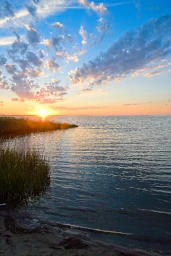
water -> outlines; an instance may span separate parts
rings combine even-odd
[[[170,255],[171,247],[171,134],[170,130],[171,124],[171,117],[152,117],[148,116],[138,117],[82,117],[50,117],[55,121],[67,121],[70,123],[79,124],[78,128],[62,131],[34,134],[19,138],[14,142],[16,146],[23,144],[24,139],[25,147],[34,148],[44,152],[49,159],[51,167],[51,185],[50,189],[38,202],[31,204],[25,208],[29,213],[42,219],[54,222],[68,223],[74,225],[107,231],[113,231],[113,234],[105,232],[97,233],[90,232],[89,236],[93,239],[101,240],[129,247],[139,248],[160,253],[164,255]]]

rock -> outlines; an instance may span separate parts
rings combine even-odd
[[[14,218],[10,216],[6,216],[4,219],[4,223],[6,230],[9,230],[13,233],[15,233],[15,228],[16,230],[15,223],[15,219]]]
[[[40,227],[36,227],[36,228],[23,225],[20,224],[16,222],[17,221],[13,218],[15,217],[10,216],[6,216],[4,219],[4,224],[7,230],[11,231],[13,233],[25,233],[29,234],[34,233],[38,233],[42,231],[42,228]]]
[[[70,238],[64,238],[64,240],[57,245],[63,246],[66,249],[87,249],[89,247],[88,244],[85,243],[85,242],[78,238],[68,237]]]
[[[0,216],[0,233],[4,232],[6,229],[4,223],[4,218]]]

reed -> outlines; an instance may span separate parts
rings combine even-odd
[[[29,151],[25,153],[16,151],[16,149],[12,149],[8,148],[0,148],[0,203],[16,204],[28,201],[30,197],[35,197],[46,191],[50,183],[50,168],[47,161],[45,157],[34,151]]]
[[[0,117],[0,135],[2,136],[4,135],[23,134],[35,132],[43,132],[48,131],[61,130],[78,127],[77,125],[65,123],[57,123],[49,121],[38,121],[27,119],[22,118],[4,117]]]
[[[18,203],[26,202],[32,197],[37,196],[46,191],[50,183],[50,168],[48,163],[44,156],[37,152],[33,151],[21,152],[14,148],[12,149],[8,146],[4,148],[0,145],[0,204],[3,203],[18,205]],[[36,121],[28,119],[21,118],[5,117],[0,117],[0,139],[6,138],[19,135],[24,135],[28,133],[37,132],[41,132],[59,130],[67,129],[76,127],[78,126],[66,123],[58,123],[47,121]]]

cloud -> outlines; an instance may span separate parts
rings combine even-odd
[[[52,84],[59,84],[60,82],[60,81],[56,79],[52,79]]]
[[[58,22],[55,22],[50,25],[57,30],[57,31],[61,33],[62,32],[65,30],[64,25],[62,23]]]
[[[27,77],[35,77],[41,75],[42,72],[38,70],[34,70],[28,69],[30,70],[26,73],[27,72],[21,72],[19,71],[13,74],[12,79],[12,84],[10,89],[15,93],[16,93],[17,97],[13,98],[12,97],[12,101],[17,101],[21,102],[28,101],[35,101],[41,104],[51,104],[63,99],[63,98],[67,93],[68,87],[63,87],[58,85],[59,81],[55,80],[51,83],[47,84],[46,87],[40,88],[39,88],[37,84],[35,84],[33,80],[32,80]]]
[[[59,106],[53,106],[52,109],[57,110],[64,110],[71,111],[84,110],[88,110],[99,109],[108,108],[111,106],[92,106],[78,107],[73,107]]]
[[[12,64],[6,64],[5,67],[8,73],[11,74],[15,73],[17,70],[16,66]]]
[[[133,0],[133,2],[138,12],[138,15],[140,15],[141,7],[140,0]]]
[[[52,60],[48,60],[46,64],[47,64],[47,67],[55,72],[56,71],[59,69],[59,65],[57,64],[55,60],[51,59]]]
[[[7,60],[6,58],[1,55],[0,56],[0,66],[4,66],[6,64]]]
[[[32,2],[26,6],[26,8],[30,14],[34,17],[36,17],[36,12],[37,8],[35,4],[33,3],[35,2]]]
[[[27,57],[28,62],[34,65],[35,66],[40,67],[43,63],[42,59],[38,57],[35,53],[28,51],[26,55]]]
[[[39,57],[42,58],[43,58],[45,54],[44,51],[39,49]]]
[[[5,89],[6,90],[10,89],[10,87],[8,83],[7,84],[7,80],[6,82],[5,80],[0,78],[0,89]]]
[[[16,71],[12,73],[13,75],[12,76],[12,80],[14,83],[18,83],[19,82],[23,79],[27,78],[27,76],[25,72],[20,71],[16,72]]]
[[[17,98],[13,98],[10,100],[15,101],[19,101],[19,99]]]
[[[64,87],[57,85],[49,85],[46,87],[42,88],[38,91],[36,92],[35,96],[35,100],[40,103],[43,104],[52,104],[57,102],[58,101],[63,99],[63,96],[67,95],[67,93],[68,87]]]
[[[111,26],[110,22],[102,17],[100,17],[97,22],[98,22],[98,26],[97,24],[96,29],[98,33],[99,34],[96,34],[90,33],[90,36],[92,40],[91,46],[93,46],[97,44],[102,42],[106,35],[109,34],[110,29],[111,31]]]
[[[36,70],[32,68],[28,70],[27,73],[28,76],[34,78],[41,76],[43,73],[41,70]]]
[[[73,41],[73,39],[71,35],[70,34],[67,34],[63,35],[58,35],[52,38],[52,40],[50,42],[51,45],[55,48],[55,50],[59,51],[63,49],[65,43],[72,43]],[[44,44],[45,42],[49,47],[48,43],[49,45],[49,42],[46,41],[48,40],[44,41]]]
[[[142,104],[139,103],[129,103],[127,104],[123,104],[123,106],[137,106]]]
[[[100,37],[99,41],[101,42],[104,38],[105,36],[111,28],[110,22],[101,17],[98,21],[97,31],[100,33]]]
[[[5,46],[10,45],[15,41],[16,37],[14,36],[10,36],[6,37],[0,37],[0,46]]]
[[[81,91],[88,93],[93,91],[93,89],[91,88],[86,88]]]
[[[9,17],[10,17],[14,16],[14,12],[13,7],[8,1],[3,1],[0,6],[0,18]]]
[[[63,37],[61,36],[56,36],[52,38],[51,43],[55,48],[56,50],[56,48],[61,46],[61,44],[63,41]]]
[[[48,39],[43,39],[43,44],[47,47],[45,48],[49,48],[51,44],[51,41]]]
[[[14,28],[10,28],[10,31],[15,35],[17,40],[19,41],[20,40],[20,36],[19,35],[15,30]]]
[[[9,89],[10,88],[7,82],[2,75],[2,70],[0,70],[0,89]]]
[[[22,79],[17,83],[12,85],[11,87],[11,91],[12,91],[17,94],[17,96],[23,99],[32,100],[34,99],[34,93],[32,89],[32,82],[29,80],[22,80]]]
[[[26,34],[29,43],[32,45],[34,45],[40,43],[40,37],[38,33],[34,27],[30,25],[27,25],[25,26],[27,30],[27,36]]]
[[[76,2],[72,0],[63,0],[59,1],[53,0],[40,0],[37,5],[37,11],[36,9],[37,16],[44,18],[51,15],[55,13],[60,13],[62,11],[66,10],[69,5],[73,2]]]
[[[60,58],[64,58],[68,60],[69,61],[71,61],[78,62],[79,60],[76,54],[74,55],[70,55],[66,52],[57,51],[56,54],[57,57]]]
[[[27,59],[25,59],[15,58],[15,63],[18,63],[19,67],[23,70],[26,70],[29,66],[30,68],[30,65]]]
[[[161,74],[161,71],[153,71],[155,72],[146,73],[144,76],[146,77],[150,77]]]
[[[83,45],[87,44],[87,38],[88,36],[86,31],[82,25],[79,30],[79,34],[81,35],[82,39],[82,43]]]
[[[106,93],[106,91],[101,89],[96,90],[98,89],[94,90],[92,89],[94,88],[84,88],[86,89],[82,89],[81,93],[78,94],[79,95],[82,93],[86,93],[87,95],[87,93],[92,94],[96,94],[94,95],[98,94],[102,94]]]
[[[168,57],[171,52],[171,42],[170,38],[171,34],[171,15],[165,15],[158,18],[159,19],[154,18],[152,19],[137,30],[132,30],[125,33],[116,41],[111,46],[107,51],[99,54],[95,59],[90,61],[86,64],[83,64],[82,68],[77,68],[69,73],[70,80],[74,83],[88,83],[92,85],[97,84],[103,84],[116,80],[125,78],[127,76],[132,74],[141,69],[148,67],[149,71],[154,66],[150,63],[159,62]]]
[[[64,11],[74,2],[76,2],[76,0],[62,0],[58,1],[54,0],[42,0],[38,1],[34,0],[34,1],[25,7],[15,12],[15,15],[9,16],[10,12],[8,7],[8,12],[5,13],[2,18],[0,14],[0,27],[11,26],[11,22],[16,25],[21,26],[28,23],[32,22],[32,20],[34,16],[39,19],[45,18],[50,16],[54,14],[55,13],[56,15]],[[11,15],[14,13],[12,12],[11,11]]]
[[[16,55],[17,54],[21,54],[23,56],[26,52],[28,48],[28,44],[27,43],[16,40],[16,41],[13,42],[11,46],[11,49],[9,50],[7,50],[9,57],[12,57],[10,58],[15,59]]]
[[[68,88],[66,87],[64,87],[56,85],[54,86],[55,85],[50,85],[48,86],[47,87],[47,91],[51,94],[55,95],[59,95],[60,94],[61,96],[61,91],[63,93],[64,91],[65,93]]]
[[[130,4],[132,2],[128,1],[125,1],[127,2],[122,2],[114,3],[110,4],[112,3],[108,4],[106,4],[107,7],[120,6],[121,5]]]
[[[43,104],[53,104],[57,102],[58,101],[60,100],[58,99],[56,99],[52,98],[54,99],[50,98],[38,98],[37,101],[38,103]]]
[[[29,18],[28,21],[31,22],[31,19],[29,17],[29,11],[28,13],[27,9],[22,9],[20,10],[16,12],[15,11],[15,15],[9,18],[10,17],[5,17],[1,19],[0,20],[0,27],[11,27],[11,22],[14,25],[24,26],[22,25],[25,24],[26,20],[26,17]]]
[[[103,15],[106,14],[107,10],[107,9],[103,3],[101,3],[98,5],[97,6],[94,2],[90,2],[90,3],[86,0],[78,0],[79,3],[85,7],[85,8],[90,9],[94,11],[99,15]]]

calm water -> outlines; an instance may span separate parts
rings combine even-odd
[[[46,154],[49,158],[51,169],[51,187],[49,192],[41,198],[39,202],[32,204],[26,208],[27,212],[44,220],[55,222],[67,223],[75,225],[108,231],[114,231],[114,233],[101,233],[97,234],[90,232],[89,236],[93,239],[97,239],[126,246],[141,248],[161,253],[165,255],[170,255],[171,251],[171,117],[153,117],[146,116],[142,117],[50,117],[56,121],[67,121],[71,123],[79,124],[79,128],[62,131],[58,131],[47,133],[34,134],[14,140],[15,146],[20,146],[24,139],[25,146],[38,149]],[[121,232],[116,235],[115,232]]]

